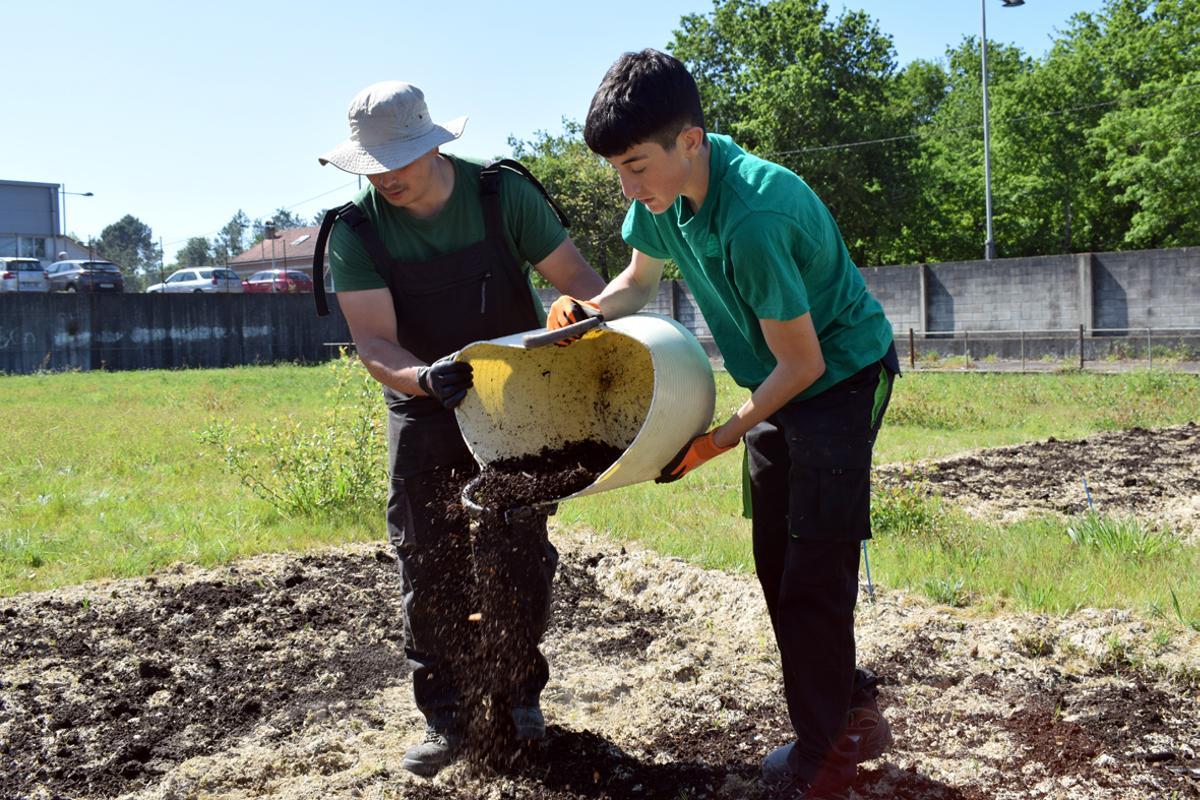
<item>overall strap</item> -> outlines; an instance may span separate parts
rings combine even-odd
[[[538,188],[565,227],[569,224],[566,216],[538,181],[518,162],[508,159],[501,159],[490,163],[483,167],[480,176],[480,199],[483,210],[486,231],[485,236],[493,245],[507,267],[502,272],[509,282],[514,297],[528,296],[530,301],[528,306],[536,327],[538,318],[533,295],[529,290],[528,278],[510,249],[505,238],[501,198],[501,168],[506,167],[524,176]]]
[[[359,238],[370,255],[374,268],[390,287],[389,268],[393,259],[367,217],[353,201],[326,212],[317,238],[313,264],[314,294],[318,315],[324,316],[329,314],[324,288],[323,267],[325,246],[329,235],[335,222],[339,219],[346,223]]]
[[[338,217],[353,203],[348,203],[342,206],[327,210],[324,216],[316,238],[312,269],[314,288],[314,298],[318,315],[326,317],[329,313],[324,282],[324,254],[329,234]]]
[[[481,174],[482,190],[485,197],[491,192],[499,195],[499,172],[500,168],[506,168],[521,175],[535,186],[545,198],[565,228],[570,228],[570,221],[565,213],[545,188],[528,169],[518,162],[512,159],[500,159],[486,164]]]

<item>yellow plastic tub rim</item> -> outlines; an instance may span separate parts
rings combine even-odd
[[[596,440],[622,448],[622,455],[589,486],[571,496],[546,502],[555,502],[654,479],[668,462],[693,437],[707,430],[715,407],[715,386],[711,366],[703,349],[690,332],[674,320],[657,314],[642,313],[609,322],[566,347],[548,346],[527,350],[522,343],[525,333],[471,344],[459,351],[458,359],[472,364],[475,386],[456,410],[459,425],[472,454],[482,464],[558,448],[571,441]]]

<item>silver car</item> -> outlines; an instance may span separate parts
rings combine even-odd
[[[217,267],[197,267],[177,270],[163,282],[147,287],[146,293],[240,293],[244,290],[240,277],[232,269]]]
[[[0,292],[38,292],[45,293],[50,291],[50,283],[44,270],[39,260],[32,258],[1,257],[0,262]]]

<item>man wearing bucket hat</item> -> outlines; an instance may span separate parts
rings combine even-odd
[[[317,242],[313,273],[319,312],[327,313],[321,267],[326,239],[338,299],[362,362],[382,385],[388,408],[389,466],[388,533],[399,559],[404,594],[407,655],[413,668],[414,697],[427,722],[426,739],[406,752],[402,766],[417,774],[430,777],[455,758],[462,745],[471,701],[485,677],[490,692],[497,687],[494,665],[477,663],[466,601],[473,581],[470,544],[457,495],[477,468],[451,412],[473,385],[470,365],[454,361],[453,354],[466,344],[540,327],[545,317],[529,278],[529,264],[564,293],[592,296],[605,285],[568,239],[562,214],[537,181],[514,161],[485,165],[439,152],[439,147],[461,136],[466,118],[435,124],[419,87],[391,80],[370,85],[353,98],[348,111],[351,136],[319,161],[368,178],[370,185],[350,202],[327,213]],[[514,619],[507,675],[499,680],[518,740],[537,740],[545,734],[539,700],[549,669],[537,647],[548,623],[551,585],[558,557],[546,534],[546,516],[536,516],[487,531],[489,537],[521,539],[532,553],[512,594]]]
[[[898,369],[890,324],[850,258],[834,219],[810,188],[793,172],[744,152],[728,137],[706,133],[698,90],[683,64],[665,53],[647,50],[623,55],[609,70],[592,100],[583,133],[590,148],[617,168],[625,195],[633,200],[621,233],[634,250],[630,266],[599,295],[587,300],[560,298],[551,309],[549,327],[559,327],[598,312],[610,319],[637,311],[656,293],[666,258],[677,262],[735,381],[752,392],[749,399],[728,421],[690,442],[663,471],[660,482],[676,480],[746,439],[755,564],[781,653],[786,700],[796,739],[772,752],[763,763],[764,782],[786,784],[786,798],[845,798],[858,762],[877,757],[892,743],[887,721],[878,713],[874,675],[855,667],[854,616],[860,541],[870,537],[869,476],[872,449]]]

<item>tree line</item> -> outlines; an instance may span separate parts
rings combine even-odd
[[[831,208],[857,263],[861,266],[981,259],[986,235],[980,40],[968,35],[941,60],[918,60],[900,67],[891,37],[866,12],[848,11],[833,19],[820,0],[717,0],[711,13],[684,16],[667,49],[687,65],[698,82],[709,129],[732,136],[743,148],[787,166],[804,178]],[[1200,0],[1108,0],[1099,12],[1075,14],[1044,56],[1035,59],[1012,46],[988,41],[994,235],[999,257],[1187,246],[1200,243]],[[577,123],[566,120],[561,136],[540,132],[528,141],[509,140],[515,152],[573,214],[573,235],[585,255],[602,272],[625,266],[628,256],[618,234],[624,207],[615,173],[586,149]]]

